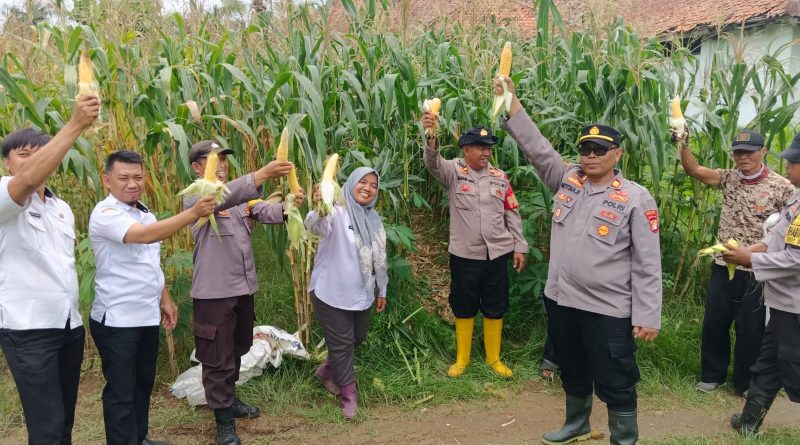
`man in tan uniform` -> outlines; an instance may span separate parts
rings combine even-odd
[[[709,279],[701,341],[701,381],[695,386],[699,391],[710,392],[725,382],[731,355],[730,326],[734,323],[736,335],[733,358],[733,385],[736,392],[742,395],[748,388],[751,377],[750,368],[757,358],[764,330],[765,308],[763,301],[763,285],[756,280],[751,268],[739,265],[731,281],[721,254],[717,254]],[[732,239],[743,245],[751,245],[762,239],[762,225],[769,215],[779,211],[793,191],[791,183],[785,178],[770,170],[763,162],[767,149],[762,135],[754,131],[746,130],[737,134],[731,146],[731,154],[737,169],[711,169],[698,164],[687,143],[688,136],[677,139],[682,164],[687,174],[709,186],[722,188],[723,201],[717,237],[722,243]]]
[[[635,357],[636,344],[634,337],[650,342],[657,337],[660,327],[662,291],[658,215],[656,203],[645,188],[624,178],[615,167],[622,154],[621,133],[606,125],[590,125],[582,129],[579,141],[580,165],[566,163],[542,135],[514,95],[507,119],[501,125],[516,141],[528,160],[534,165],[541,179],[554,194],[550,263],[545,293],[545,303],[549,320],[548,329],[561,370],[562,384],[566,394],[566,421],[562,428],[545,434],[542,441],[547,444],[563,444],[591,437],[590,417],[593,387],[599,398],[607,404],[612,445],[634,444],[638,438],[636,382],[640,379]],[[515,92],[510,78],[495,79],[495,92],[502,93],[501,82],[506,81],[508,91]]]
[[[524,268],[528,245],[522,233],[522,226],[516,199],[506,174],[489,163],[493,146],[498,141],[487,127],[475,127],[464,133],[458,141],[464,152],[464,159],[445,160],[441,157],[437,137],[428,137],[423,157],[426,167],[433,177],[446,189],[449,198],[451,291],[449,301],[456,320],[457,359],[447,372],[450,377],[458,377],[463,373],[470,360],[471,344],[475,317],[480,310],[484,316],[484,340],[487,364],[501,377],[511,377],[513,372],[500,361],[500,349],[503,317],[509,306],[507,263],[512,258],[517,273]],[[425,129],[434,127],[436,117],[425,111],[422,121]]]

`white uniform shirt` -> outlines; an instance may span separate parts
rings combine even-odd
[[[309,286],[309,292],[314,291],[316,297],[330,306],[344,310],[361,311],[371,307],[375,299],[375,295],[368,294],[361,271],[356,246],[355,236],[348,213],[343,207],[335,205],[330,215],[324,218],[318,218],[316,211],[308,212],[305,222],[310,231],[321,237],[315,258]],[[385,297],[385,289],[383,289],[381,295]]]
[[[103,322],[105,316],[105,325],[113,327],[130,327],[157,326],[160,321],[160,299],[164,284],[164,276],[160,266],[160,242],[149,244],[124,244],[123,240],[126,233],[136,223],[147,225],[155,223],[157,219],[142,205],[130,206],[109,195],[106,199],[97,204],[90,217],[89,228],[89,235],[94,252],[96,265],[95,288],[95,298],[90,317],[97,322]]]
[[[8,187],[11,177],[0,178],[0,328],[16,330],[43,329],[63,329],[69,320],[71,329],[82,325],[82,319],[78,309],[79,292],[74,250],[75,246],[74,216],[69,206],[46,188],[44,201],[35,192],[21,207],[10,197]]]

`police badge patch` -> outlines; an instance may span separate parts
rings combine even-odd
[[[786,235],[784,240],[786,244],[796,247],[800,247],[800,215],[798,215],[789,227]]]

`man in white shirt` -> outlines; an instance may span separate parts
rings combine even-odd
[[[5,136],[2,146],[2,155],[6,169],[11,175],[0,178],[0,344],[15,381],[22,405],[30,444],[70,444],[83,354],[85,333],[78,307],[78,282],[74,255],[75,239],[73,214],[69,206],[45,186],[47,178],[53,174],[82,131],[92,125],[99,113],[99,100],[94,96],[82,96],[77,100],[72,117],[52,139],[40,131],[29,128],[15,131]]]
[[[142,445],[167,443],[147,440],[150,397],[154,383],[159,340],[159,320],[167,330],[174,328],[177,321],[177,308],[165,287],[164,276],[160,266],[160,245],[162,241],[199,218],[211,214],[214,210],[213,198],[205,197],[183,212],[159,222],[139,200],[146,186],[142,158],[133,151],[118,151],[111,154],[106,161],[103,183],[110,193],[108,197],[96,205],[90,217],[89,236],[94,250],[96,266],[95,296],[90,319],[91,332],[101,358],[106,384],[102,396],[107,444]]]

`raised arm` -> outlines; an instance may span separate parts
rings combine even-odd
[[[721,176],[718,170],[708,168],[700,165],[688,146],[688,131],[683,137],[675,139],[680,151],[680,159],[685,172],[690,176],[702,182],[707,185],[715,187],[721,185]]]
[[[541,179],[553,193],[560,187],[562,179],[567,167],[563,159],[553,148],[549,141],[544,137],[523,108],[515,93],[513,82],[508,78],[494,80],[496,92],[502,92],[502,87],[500,82],[505,81],[507,86],[507,90],[511,92],[513,97],[508,117],[500,126],[513,137],[529,162],[535,167]]]
[[[448,190],[456,179],[455,171],[452,167],[451,162],[443,159],[439,151],[438,139],[435,136],[427,138],[423,154],[423,161],[430,174]],[[433,127],[437,118],[428,111],[424,111],[422,119],[423,127],[426,129]]]
[[[82,131],[92,125],[99,113],[99,101],[97,97],[93,96],[81,96],[77,99],[71,119],[67,123],[48,143],[32,154],[28,160],[13,176],[8,185],[8,192],[12,200],[22,206],[31,195],[44,185],[48,177],[52,175],[57,169],[64,157],[80,135]]]

